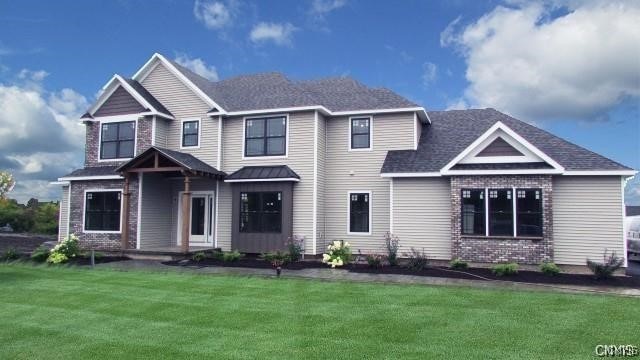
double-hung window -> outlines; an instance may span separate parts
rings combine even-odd
[[[135,121],[128,121],[126,122],[122,122],[102,123],[101,128],[100,155],[100,159],[126,159],[134,157],[135,135]]]
[[[490,189],[461,189],[461,235],[490,236],[533,237],[543,237],[543,220],[542,189]]]
[[[96,231],[115,232],[120,231],[121,199],[121,191],[88,191],[85,195],[85,218],[84,229],[87,231]]]
[[[182,147],[199,147],[199,130],[200,120],[191,120],[189,121],[182,121]]]
[[[250,118],[245,120],[245,144],[244,155],[248,157],[257,156],[281,156],[286,155],[287,118],[284,116],[276,116],[278,117],[256,118]]]
[[[371,194],[368,192],[356,193],[358,192],[349,193],[349,233],[361,233],[366,234],[370,233],[370,226]]]
[[[357,118],[350,118],[350,145],[351,149],[371,149],[371,117],[359,117]]]
[[[282,228],[282,192],[242,192],[240,195],[240,214],[239,231],[245,233],[280,233]]]

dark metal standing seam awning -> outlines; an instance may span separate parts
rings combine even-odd
[[[292,169],[285,165],[278,165],[276,166],[245,166],[226,177],[225,182],[233,183],[236,182],[250,182],[273,181],[285,181],[298,182],[300,178]]]

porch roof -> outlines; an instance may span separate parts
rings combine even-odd
[[[142,153],[117,168],[115,172],[176,172],[187,173],[198,176],[206,176],[218,178],[224,178],[226,174],[209,165],[192,155],[186,153],[154,146],[152,146]]]
[[[240,182],[263,181],[292,181],[296,182],[300,180],[300,178],[292,169],[285,165],[278,165],[276,166],[247,166],[243,167],[226,177],[225,182]]]

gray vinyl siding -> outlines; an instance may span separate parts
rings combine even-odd
[[[449,260],[451,256],[451,213],[450,182],[448,178],[394,178],[393,183],[393,233],[399,237],[400,253],[409,252],[411,247],[422,250],[432,259]]]
[[[355,251],[360,250],[364,252],[381,252],[384,244],[384,235],[389,229],[389,199],[390,179],[380,177],[380,169],[389,150],[413,149],[415,125],[413,112],[392,114],[377,115],[373,117],[373,151],[349,151],[349,128],[350,122],[348,116],[327,119],[327,136],[325,205],[326,240],[346,239],[351,243]],[[372,191],[372,220],[371,235],[348,235],[348,191]]]
[[[119,86],[93,115],[96,116],[108,116],[139,113],[145,111],[144,107],[137,102],[125,89]]]
[[[156,146],[167,148],[168,147],[167,142],[169,127],[169,122],[172,120],[167,120],[159,118],[156,118],[156,124],[155,133],[154,138],[155,136],[154,142]]]
[[[164,247],[173,245],[171,239],[168,235],[171,230],[172,221],[171,216],[172,199],[170,192],[170,184],[163,176],[150,173],[144,175],[142,182],[142,186],[140,224],[140,240],[139,244],[141,249],[152,247]]]
[[[69,227],[68,229],[69,221],[69,196],[70,186],[63,186],[62,191],[61,198],[59,206],[59,234],[58,239],[62,240],[68,235]]]
[[[226,251],[232,250],[231,240],[232,208],[232,189],[231,184],[220,181],[219,186],[219,195],[218,204],[219,208],[218,215],[218,229],[217,238],[218,247]]]
[[[142,82],[143,86],[171,112],[177,120],[167,121],[166,138],[166,147],[175,150],[191,154],[212,166],[216,167],[217,163],[218,118],[211,118],[206,115],[211,108],[198,96],[178,79],[163,65],[159,63]],[[196,148],[181,148],[181,132],[182,120],[200,118],[200,146]]]
[[[620,176],[595,176],[591,177],[575,176],[554,177],[553,188],[553,213],[554,261],[559,264],[585,265],[586,259],[601,260],[604,250],[615,251],[620,256],[624,256],[623,223],[622,183]]]
[[[312,253],[313,213],[313,170],[314,112],[298,112],[289,114],[288,129],[288,158],[265,158],[255,157],[243,159],[243,131],[244,117],[233,117],[223,120],[223,163],[222,170],[227,173],[231,173],[244,166],[259,165],[287,165],[300,176],[300,181],[293,185],[293,236],[305,236],[305,249],[307,253]],[[219,245],[226,246],[231,246],[230,237],[231,217],[236,215],[231,213],[232,198],[227,184],[225,191],[221,191],[219,227]]]
[[[317,159],[318,163],[317,168],[317,232],[317,247],[316,252],[322,252],[326,247],[325,229],[326,225],[325,218],[326,214],[325,211],[326,179],[331,175],[326,173],[326,152],[327,148],[326,144],[327,140],[327,127],[326,123],[327,119],[322,114],[318,113],[318,148]]]

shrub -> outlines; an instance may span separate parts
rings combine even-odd
[[[351,261],[352,255],[351,249],[349,243],[343,240],[334,240],[332,244],[328,246],[329,254],[323,254],[322,262],[327,264],[334,268],[337,266],[342,266],[349,263]]]
[[[235,262],[239,260],[245,255],[236,250],[232,251],[223,253],[222,258],[223,262]]]
[[[197,251],[199,252],[195,252],[192,257],[192,260],[196,262],[200,262],[205,259],[207,258],[206,253],[202,251]]]
[[[390,266],[396,266],[398,263],[397,257],[397,253],[399,248],[399,238],[395,235],[389,232],[385,233],[385,244],[387,251],[387,259]]]
[[[51,253],[60,253],[64,254],[68,259],[76,257],[79,253],[79,248],[77,235],[71,234],[56,245],[51,251]]]
[[[293,262],[299,261],[302,257],[303,249],[303,240],[294,238],[289,240],[287,243],[288,255],[290,261]]]
[[[42,245],[41,245],[33,251],[31,255],[31,259],[36,262],[40,262],[41,263],[46,261],[49,256],[50,252],[48,248]]]
[[[47,263],[54,264],[60,264],[65,263],[68,261],[68,257],[64,254],[60,252],[52,252],[47,259]]]
[[[428,263],[428,257],[424,251],[419,251],[411,246],[411,252],[407,254],[407,253],[403,254],[408,258],[407,268],[413,271],[420,271],[427,267]]]
[[[607,250],[605,250],[603,256],[603,263],[594,262],[587,258],[587,265],[597,279],[601,279],[610,278],[616,270],[620,268],[624,263],[624,259],[618,257],[614,251],[609,255],[607,255]]]
[[[218,250],[214,250],[211,255],[214,259],[221,261],[223,260],[224,254],[223,252]]]
[[[291,258],[291,254],[285,252],[279,251],[274,251],[276,252],[271,252],[263,254],[260,257],[264,260],[270,263],[274,267],[281,267],[288,263]]]
[[[374,268],[378,268],[382,267],[384,263],[385,257],[384,255],[376,254],[367,254],[366,256],[366,260],[369,267]]]
[[[1,259],[5,261],[9,261],[18,259],[20,256],[16,249],[14,248],[8,248],[0,258]]]
[[[547,275],[554,276],[559,274],[560,273],[560,269],[559,268],[555,263],[551,262],[543,262],[540,266],[540,271],[545,274]]]
[[[507,263],[505,264],[498,264],[492,267],[492,271],[494,275],[499,276],[509,276],[514,275],[518,273],[518,264],[516,263]]]
[[[463,270],[468,268],[468,263],[464,261],[459,258],[455,258],[457,259],[453,259],[450,263],[450,268],[454,269]]]

